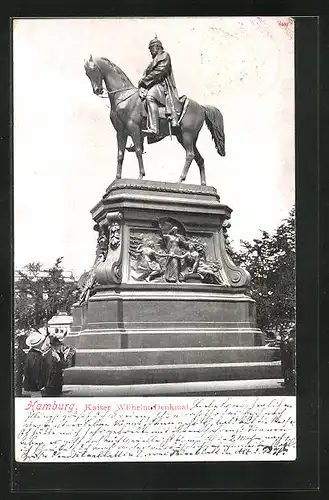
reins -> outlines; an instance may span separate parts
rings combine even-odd
[[[116,93],[132,89],[136,90],[132,93],[131,93],[117,102],[116,105],[118,105],[120,104],[131,97],[137,92],[138,92],[138,89],[134,87],[128,87],[126,88],[120,89],[112,91],[108,91],[107,89],[103,89],[103,93],[104,91],[108,94],[106,95],[98,95],[98,97],[105,98],[105,99],[110,98],[110,95]]]
[[[126,90],[135,89],[137,91],[139,90],[137,89],[136,88],[132,86],[133,87],[128,87],[121,89],[110,91],[109,92],[106,88],[105,91],[109,94],[110,94],[123,91]]]
[[[114,90],[112,91],[108,91],[108,90],[103,88],[103,92],[106,92],[108,95],[124,91],[126,90],[135,89],[136,92],[139,90],[134,87],[126,87],[126,88]],[[102,98],[106,98],[109,96],[99,95],[98,96],[98,97]]]

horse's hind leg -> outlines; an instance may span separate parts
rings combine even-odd
[[[200,172],[201,185],[206,185],[205,167],[204,160],[196,146],[195,142],[194,144],[194,148],[195,160],[199,168]]]
[[[136,124],[132,122],[127,126],[129,127],[129,131],[133,141],[135,150],[136,156],[138,160],[139,168],[139,177],[137,178],[141,179],[145,176],[145,172],[144,168],[142,155],[143,153],[143,145],[140,127]]]

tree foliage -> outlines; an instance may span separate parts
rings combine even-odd
[[[78,288],[75,280],[66,280],[63,272],[62,263],[63,257],[59,257],[50,269],[44,269],[40,263],[30,263],[18,272],[18,278],[15,283],[15,326],[16,330],[28,330],[32,328],[39,328],[60,310],[64,312],[70,313],[73,303],[77,300]]]
[[[251,242],[245,241],[240,242],[242,247],[240,251],[233,250],[228,240],[229,252],[234,262],[246,268],[251,276],[251,296],[256,300],[257,318],[258,325],[264,332],[278,332],[294,325],[295,319],[295,209],[293,208],[282,222],[272,234],[262,230],[260,237],[255,239]]]

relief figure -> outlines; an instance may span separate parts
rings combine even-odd
[[[197,238],[188,239],[188,250],[181,258],[182,271],[180,275],[180,281],[186,281],[192,278],[200,278],[204,283],[224,286],[229,284],[222,271],[222,267],[219,261],[207,261],[205,250],[206,250],[206,245],[201,243]]]
[[[168,282],[175,282],[179,281],[179,277],[181,272],[181,260],[183,257],[183,247],[187,248],[187,241],[182,235],[178,233],[178,226],[173,226],[168,233],[162,235],[166,248],[168,252],[168,256],[166,264],[165,275],[165,280]]]
[[[162,257],[166,257],[168,255],[162,252],[158,252],[152,239],[144,238],[143,242],[139,244],[135,250],[130,252],[136,259],[136,263],[132,268],[140,274],[132,277],[139,281],[145,280],[148,282],[154,279],[163,275],[164,269],[162,268],[158,259]]]

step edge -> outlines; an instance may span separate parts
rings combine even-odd
[[[114,389],[118,391],[131,390],[136,390],[167,389],[182,389],[185,391],[202,389],[203,391],[210,390],[216,390],[216,386],[221,386],[228,390],[240,385],[257,385],[261,388],[266,388],[266,386],[272,386],[279,385],[278,389],[285,389],[282,385],[284,382],[284,378],[274,378],[270,379],[242,379],[222,381],[198,381],[176,382],[140,384],[108,385],[90,384],[91,385],[79,384],[68,384],[63,386],[63,389],[73,387],[80,387],[86,390],[101,389],[99,390]],[[252,391],[255,388],[251,388]]]
[[[131,348],[123,349],[109,349],[77,348],[76,351],[78,353],[92,353],[123,353],[127,354],[130,353],[157,352],[161,353],[168,352],[191,352],[204,351],[202,352],[211,351],[219,352],[222,351],[249,351],[254,350],[262,352],[279,351],[280,349],[279,347],[255,346],[217,346],[215,347],[179,347],[157,348],[139,348],[135,349]]]
[[[77,366],[65,369],[65,371],[74,371],[78,370],[83,371],[96,371],[98,370],[103,371],[107,370],[112,371],[116,370],[123,371],[135,370],[142,371],[140,370],[181,369],[211,368],[230,367],[234,368],[243,367],[247,368],[254,367],[267,367],[281,366],[281,360],[276,360],[274,361],[258,362],[218,363],[196,363],[161,365],[136,365],[122,366],[118,365],[104,366]]]

